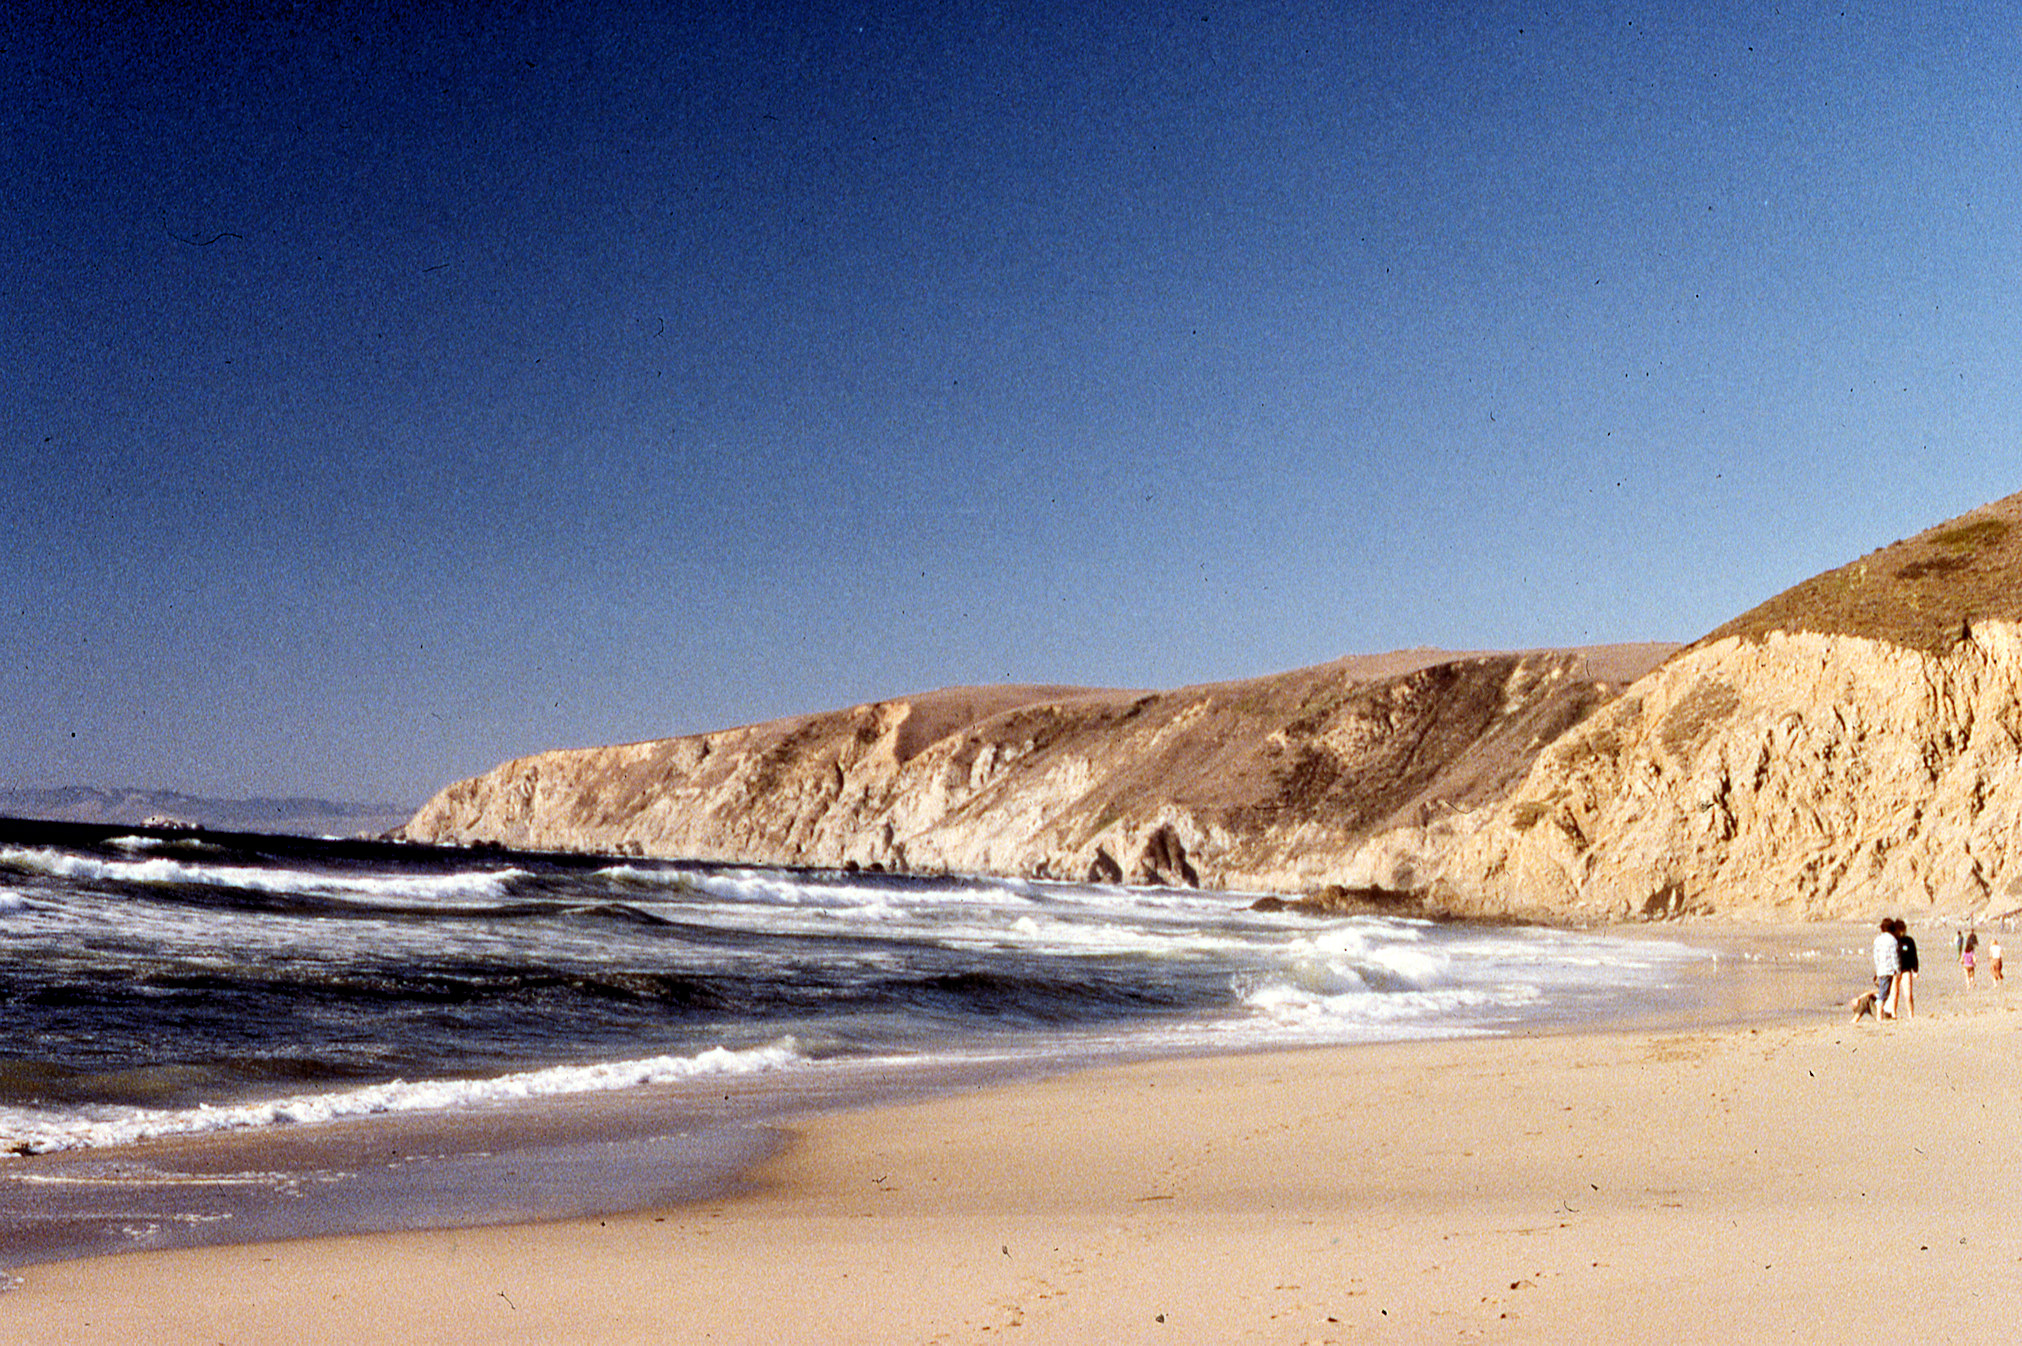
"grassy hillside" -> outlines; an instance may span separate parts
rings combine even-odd
[[[1841,567],[1806,580],[1718,628],[1689,648],[1695,648],[1732,635],[1756,640],[1775,630],[1865,637],[1928,653],[1948,651],[1960,638],[1967,622],[1992,618],[2022,622],[2022,492],[1987,505]]]

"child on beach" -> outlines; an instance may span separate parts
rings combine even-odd
[[[1975,985],[1975,966],[1978,941],[1977,932],[1968,932],[1965,937],[1960,957],[1965,979],[1969,989]]]
[[[2003,963],[2003,953],[2001,943],[1996,939],[1990,945],[1988,957],[1988,962],[1992,982],[1997,985],[2004,984]]]

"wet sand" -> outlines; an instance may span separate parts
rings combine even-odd
[[[1825,1009],[1719,1029],[1662,1028],[1160,1061],[804,1119],[743,1193],[640,1214],[440,1232],[408,1232],[133,1255],[30,1267],[0,1303],[0,1336],[34,1342],[277,1340],[570,1341],[1344,1341],[1790,1339],[1896,1331],[1930,1339],[1998,1339],[2018,1308],[2022,1234],[2012,1229],[2006,1183],[2022,1158],[2022,1060],[2013,992],[1963,989],[1948,959],[1930,949],[1917,1021],[1874,1025]]]

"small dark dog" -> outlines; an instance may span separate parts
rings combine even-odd
[[[1855,1023],[1865,1017],[1874,1017],[1879,1021],[1877,1010],[1877,993],[1873,990],[1867,990],[1853,998],[1848,1004],[1848,1009],[1852,1011]]]

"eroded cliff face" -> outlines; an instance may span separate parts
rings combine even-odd
[[[1675,647],[1655,646],[1459,657],[1424,652],[1344,661],[1273,677],[1154,693],[1055,688],[956,689],[705,735],[526,757],[446,788],[400,831],[411,840],[764,863],[1105,880],[1293,892],[1326,883],[1416,888],[1449,840],[1448,816],[1472,816],[1516,786],[1540,749],[1603,705]]]
[[[1991,620],[1969,623],[1948,650],[1930,653],[1857,636],[1772,632],[1761,638],[1727,637],[1682,653],[1540,754],[1522,785],[1504,802],[1455,823],[1437,862],[1434,896],[1454,908],[1482,913],[1537,912],[1604,920],[1704,911],[1785,919],[1864,918],[1880,913],[1991,918],[2022,908],[2022,626]]]
[[[1467,657],[1418,652],[1352,661],[1261,679],[1154,694],[1048,688],[960,689],[698,737],[527,758],[447,789],[403,829],[414,839],[824,866],[850,865],[1298,891],[1323,887],[1424,890],[1432,906],[1466,913],[1608,920],[1708,912],[1781,918],[1935,914],[1987,918],[2022,910],[2022,492],[1807,580],[1729,622],[1689,649],[1649,646]]]

